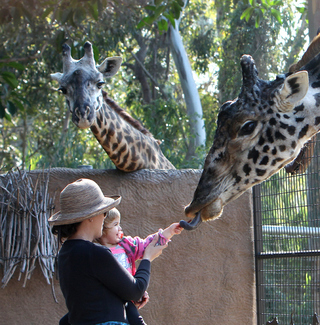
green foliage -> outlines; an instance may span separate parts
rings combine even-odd
[[[68,42],[76,59],[83,55],[83,44],[88,40],[93,43],[95,58],[98,64],[107,56],[123,56],[123,65],[119,73],[106,84],[109,95],[131,114],[140,120],[162,143],[160,147],[177,168],[201,166],[214,137],[218,109],[223,100],[232,99],[237,96],[241,83],[239,57],[244,53],[254,53],[261,77],[275,73],[282,64],[281,55],[286,56],[291,63],[299,56],[299,50],[295,50],[293,58],[282,52],[285,44],[277,44],[280,31],[279,24],[267,10],[259,28],[255,28],[253,20],[241,20],[240,16],[250,3],[244,4],[240,1],[226,1],[206,2],[196,0],[188,3],[183,13],[179,28],[197,79],[204,115],[207,137],[207,148],[199,148],[198,155],[191,160],[185,160],[188,153],[190,134],[183,95],[177,74],[171,60],[167,34],[168,24],[175,26],[175,20],[180,20],[184,1],[156,1],[151,5],[145,0],[118,0],[112,4],[106,0],[86,1],[65,0],[58,2],[51,0],[34,0],[14,1],[4,0],[0,6],[0,86],[1,96],[0,107],[1,139],[0,165],[8,169],[15,166],[22,168],[32,167],[92,165],[96,168],[111,168],[113,165],[90,132],[76,129],[72,123],[67,123],[66,108],[63,98],[55,92],[56,83],[50,80],[49,75],[62,70],[61,47],[64,42]],[[291,28],[292,15],[290,10],[282,10],[283,26],[288,39],[295,39],[297,27]],[[142,68],[134,59],[131,53],[135,53],[140,58],[144,68],[153,78],[140,79]],[[287,51],[302,47],[305,37],[302,33],[299,43],[290,43]],[[136,28],[140,20],[149,16],[153,17],[140,29]]]
[[[305,31],[300,34],[297,32],[302,24],[303,15],[300,20],[294,19],[297,13],[293,11],[292,3],[289,2],[281,8],[281,15],[285,18],[282,26],[269,11],[265,11],[264,18],[260,23],[259,28],[256,28],[255,21],[251,19],[247,21],[239,18],[247,6],[244,2],[238,1],[235,10],[229,15],[227,20],[221,18],[219,22],[223,39],[217,60],[219,67],[219,82],[218,87],[220,94],[219,98],[221,103],[227,100],[232,100],[238,96],[242,82],[241,70],[239,62],[240,58],[243,54],[251,54],[255,61],[259,73],[259,77],[266,80],[273,78],[280,73],[286,72],[290,64],[298,59],[294,55],[300,53],[306,41],[306,36]]]
[[[279,6],[283,6],[283,2],[278,0],[263,0],[259,1],[253,0],[243,0],[244,4],[248,5],[248,6],[242,14],[240,18],[240,19],[244,19],[248,22],[250,18],[254,18],[255,22],[255,28],[259,28],[261,20],[263,20],[265,14],[268,12],[277,20],[279,24],[282,24],[281,14],[279,10]]]
[[[0,103],[0,118],[4,118],[11,122],[11,116],[15,115],[18,110],[24,111],[24,101],[20,93],[18,88],[19,82],[14,72],[18,71],[22,71],[25,67],[21,64],[16,62],[9,62],[6,64],[0,62],[0,94],[1,98]]]
[[[152,130],[152,134],[156,139],[161,141],[161,149],[164,154],[173,164],[177,168],[199,168],[203,161],[206,151],[202,150],[205,148],[198,148],[197,156],[190,160],[186,161],[185,156],[188,149],[188,142],[191,136],[190,132],[189,123],[183,106],[178,103],[173,99],[168,100],[160,99],[155,100],[152,104],[142,105],[137,97],[137,93],[130,92],[127,97],[126,106],[130,112],[134,112],[133,116],[141,121],[142,123],[147,129]]]
[[[149,5],[144,8],[147,12],[147,15],[137,24],[137,28],[147,27],[146,26],[150,27],[156,22],[158,26],[160,33],[168,31],[168,20],[174,28],[175,26],[175,20],[178,20],[180,17],[185,4],[183,0],[156,0],[153,5]]]

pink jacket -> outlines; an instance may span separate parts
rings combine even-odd
[[[127,256],[129,263],[131,267],[132,275],[134,275],[136,271],[135,261],[143,258],[143,255],[146,248],[150,243],[153,239],[156,233],[150,235],[144,239],[137,236],[135,237],[127,236],[123,237],[123,238],[115,248],[111,249],[112,253],[116,254],[120,247],[124,250]],[[159,244],[162,245],[166,244],[169,241],[162,234],[163,230],[159,228],[158,234],[159,232]]]

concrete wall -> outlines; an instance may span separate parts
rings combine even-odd
[[[152,263],[152,275],[149,290],[150,302],[140,311],[148,325],[187,325],[256,324],[255,289],[251,192],[249,191],[227,206],[220,219],[202,224],[197,230],[191,232],[183,231],[181,235],[175,237],[161,256]],[[83,177],[92,179],[98,183],[106,195],[122,195],[122,201],[118,208],[122,214],[122,226],[125,234],[145,236],[184,218],[183,209],[191,200],[201,174],[201,170],[144,170],[129,174],[113,170],[57,169],[51,169],[49,188],[49,192],[60,191],[69,183]],[[46,282],[38,266],[25,288],[14,277],[5,289],[0,289],[0,324],[57,324],[59,319],[66,311],[63,298],[59,289],[59,284],[55,282],[56,293],[59,303],[54,302],[50,286]],[[34,179],[42,172],[33,170],[30,174]],[[59,203],[56,199],[56,210],[59,210]]]

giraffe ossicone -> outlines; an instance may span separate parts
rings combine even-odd
[[[205,160],[203,172],[191,202],[184,210],[188,218],[194,219],[191,226],[182,220],[181,225],[190,230],[197,227],[200,222],[218,218],[222,213],[225,205],[237,198],[248,189],[272,176],[296,157],[306,142],[320,130],[320,53],[299,67],[299,71],[278,75],[274,81],[266,81],[259,79],[257,71],[253,58],[248,55],[243,55],[240,61],[242,69],[243,84],[238,98],[223,104],[218,115],[217,128],[213,144]]]
[[[121,66],[122,58],[118,57],[106,58],[100,65],[96,65],[94,58],[92,46],[90,42],[86,42],[83,47],[85,52],[83,57],[78,60],[73,59],[71,55],[71,48],[66,44],[63,45],[63,73],[58,72],[51,75],[51,78],[59,82],[59,91],[65,96],[68,107],[72,114],[72,121],[78,127],[84,129],[89,127],[100,144],[118,169],[126,172],[130,172],[142,169],[176,169],[163,154],[156,139],[142,127],[140,123],[125,112],[103,92],[102,87],[105,83],[104,78],[109,78],[115,75]]]

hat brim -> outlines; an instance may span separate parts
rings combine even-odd
[[[66,225],[81,222],[87,219],[95,216],[101,214],[110,210],[116,206],[121,202],[121,196],[104,196],[104,200],[97,206],[93,209],[89,211],[82,211],[75,213],[66,213],[64,214],[59,211],[51,216],[48,220],[49,224],[52,226],[62,225]]]

